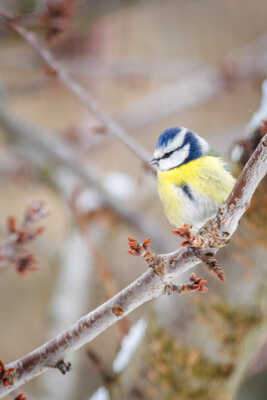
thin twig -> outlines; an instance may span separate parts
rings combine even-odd
[[[79,154],[75,149],[59,138],[55,134],[45,133],[39,128],[31,123],[20,118],[7,110],[0,94],[0,124],[7,134],[11,142],[18,142],[23,148],[27,157],[36,165],[39,165],[35,161],[35,157],[43,154],[55,160],[56,163],[68,169],[71,173],[76,175],[87,186],[96,188],[103,198],[103,203],[124,221],[146,235],[150,235],[156,247],[160,249],[168,248],[168,244],[162,233],[161,227],[154,221],[150,218],[134,211],[121,202],[117,201],[102,184],[102,181],[93,167],[84,166],[81,162]]]
[[[29,43],[38,53],[47,64],[56,74],[56,75],[60,80],[72,93],[76,95],[80,102],[96,116],[98,120],[106,126],[111,134],[122,142],[140,159],[153,171],[155,171],[153,167],[149,163],[150,157],[149,153],[130,136],[127,133],[120,125],[113,120],[107,112],[103,111],[92,95],[91,95],[77,82],[73,79],[71,75],[55,58],[51,52],[39,39],[37,35],[21,26],[16,20],[11,18],[7,13],[0,9],[0,17],[2,16],[8,25]]]
[[[76,322],[72,327],[20,359],[7,365],[4,370],[12,371],[12,378],[9,385],[0,385],[0,398],[13,390],[46,371],[50,366],[58,364],[68,352],[76,350],[92,340],[107,328],[146,302],[163,294],[166,283],[179,276],[201,262],[190,247],[180,249],[172,253],[159,255],[154,258],[158,265],[153,265],[135,281],[111,299]],[[219,210],[216,216],[207,223],[201,231],[203,235],[213,236],[216,226],[216,237],[225,237],[226,231],[228,240],[237,228],[240,219],[249,206],[252,196],[260,182],[267,172],[267,134],[266,134],[248,161],[224,207]],[[120,313],[114,313],[115,307],[120,307]],[[214,251],[220,250],[216,246],[216,239],[214,245]],[[156,273],[160,266],[161,274]]]
[[[201,68],[193,69],[192,73],[185,75],[182,79],[149,94],[145,97],[137,102],[132,104],[118,116],[119,123],[115,122],[109,115],[102,110],[91,95],[79,84],[75,81],[61,64],[56,60],[52,54],[38,38],[35,34],[25,29],[15,21],[4,11],[0,8],[0,17],[2,16],[12,29],[18,33],[33,47],[57,75],[64,85],[75,94],[80,101],[96,115],[99,120],[108,128],[111,134],[119,139],[125,144],[141,159],[146,162],[150,159],[146,151],[127,134],[126,130],[121,127],[121,125],[137,128],[152,123],[154,123],[182,110],[193,107],[208,100],[217,95],[225,89],[230,88],[237,84],[241,81],[265,73],[267,65],[266,49],[267,35],[263,35],[234,53],[226,56],[222,64],[218,67],[205,66]]]
[[[35,257],[27,246],[43,232],[44,228],[40,226],[38,227],[35,225],[48,215],[48,211],[42,202],[38,201],[33,201],[27,206],[22,223],[18,226],[17,222],[15,217],[9,217],[7,220],[7,236],[5,242],[0,247],[0,268],[6,267],[8,265],[13,265],[19,274],[23,275],[28,271],[36,270],[36,261]]]

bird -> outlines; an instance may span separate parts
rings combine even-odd
[[[205,223],[209,219],[216,214],[219,208],[226,200],[233,188],[235,181],[225,161],[211,150],[207,141],[196,133],[191,131],[184,127],[177,126],[165,130],[158,138],[152,160],[149,162],[157,169],[158,192],[166,215],[169,222],[177,228],[187,225],[191,227],[193,231],[199,230]]]

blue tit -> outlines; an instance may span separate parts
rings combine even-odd
[[[159,136],[153,158],[150,163],[157,167],[158,187],[158,191],[166,215],[170,223],[179,228],[185,224],[191,225],[194,230],[198,229],[210,218],[215,215],[219,207],[227,198],[235,184],[235,180],[230,173],[224,161],[219,157],[213,154],[210,150],[209,144],[203,138],[183,127],[174,127],[166,130]]]

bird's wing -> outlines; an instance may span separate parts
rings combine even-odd
[[[216,158],[220,163],[223,167],[225,169],[230,173],[231,173],[231,171],[228,165],[220,155],[218,152],[211,148],[207,154],[207,156],[210,156]]]
[[[221,203],[225,201],[230,193],[234,185],[235,180],[229,172],[224,168],[224,164],[221,160],[217,165],[213,165],[213,167],[204,167],[200,168],[197,172],[199,185],[199,189],[202,193],[216,201],[216,202]]]

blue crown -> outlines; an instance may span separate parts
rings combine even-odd
[[[166,129],[160,136],[159,136],[156,147],[158,148],[167,146],[168,143],[174,139],[181,130],[181,128],[177,127],[174,127]]]
[[[178,151],[184,147],[184,146],[189,145],[189,154],[183,162],[184,164],[201,157],[208,152],[209,148],[208,143],[202,138],[195,133],[188,130],[188,129],[181,127],[173,127],[167,129],[160,135],[158,139],[154,156],[157,159],[166,158],[170,156],[173,152]]]

